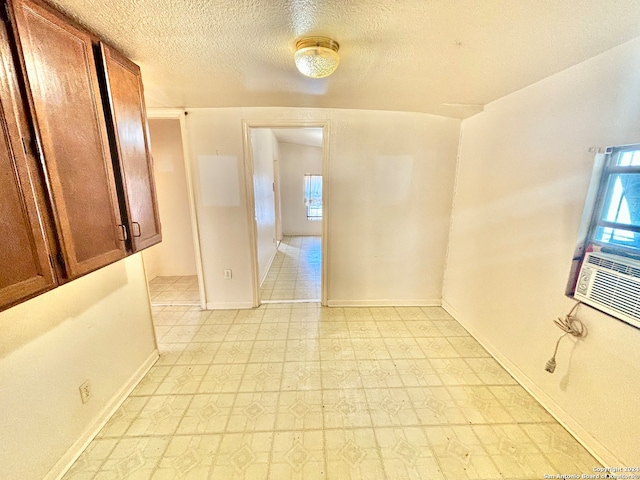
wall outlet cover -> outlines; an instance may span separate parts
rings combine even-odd
[[[92,395],[92,393],[91,384],[89,380],[87,380],[79,387],[81,399],[83,404],[87,403]]]

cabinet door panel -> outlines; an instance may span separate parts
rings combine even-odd
[[[56,284],[49,258],[49,254],[32,183],[31,173],[35,174],[33,180],[37,182],[36,172],[30,172],[27,157],[24,153],[17,115],[24,106],[15,84],[16,77],[4,24],[0,24],[0,52],[2,59],[0,67],[0,232],[2,239],[0,246],[0,310],[18,301],[54,287]]]
[[[148,137],[148,131],[140,70],[138,66],[102,43],[101,48],[114,132],[124,193],[126,201],[132,242],[132,248],[134,252],[155,244],[161,241],[160,226]]]
[[[60,238],[68,276],[73,278],[125,257],[124,239],[119,237],[120,216],[102,107],[90,36],[85,32],[75,28],[44,6],[27,0],[15,0],[13,4],[13,12],[23,53],[36,124],[40,133],[41,147],[44,155],[56,224]]]

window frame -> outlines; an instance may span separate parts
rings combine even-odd
[[[324,213],[323,208],[323,186],[323,174],[303,174],[303,200],[305,205],[306,215],[307,221],[322,221]],[[310,195],[308,195],[307,187],[307,183],[311,184],[316,176],[320,179],[320,203],[319,207],[310,205],[309,201],[310,199]],[[310,212],[312,210],[320,210],[320,215],[311,215]],[[309,182],[306,180],[309,179]]]
[[[616,161],[618,154],[630,151],[640,151],[640,144],[631,144],[621,146],[590,149],[595,155],[591,178],[584,203],[583,213],[578,233],[576,247],[572,259],[570,271],[565,291],[566,296],[574,298],[575,291],[582,264],[589,250],[597,250],[640,262],[640,249],[612,243],[597,241],[595,235],[597,228],[602,225],[601,219],[603,206],[607,200],[605,193],[610,176],[617,173],[640,173],[640,166],[621,166],[611,165]],[[629,225],[621,225],[624,230]]]
[[[603,211],[610,198],[609,191],[609,184],[612,176],[618,174],[625,174],[640,175],[640,165],[630,166],[622,166],[614,164],[622,153],[633,151],[640,151],[640,144],[636,144],[617,147],[610,147],[606,149],[604,162],[598,183],[596,198],[584,243],[584,246],[595,245],[608,251],[611,253],[640,260],[640,247],[635,247],[627,246],[615,243],[605,242],[597,239],[596,234],[599,227],[601,227],[628,231],[640,234],[640,226],[612,222],[603,220]],[[587,204],[584,208],[588,208]]]

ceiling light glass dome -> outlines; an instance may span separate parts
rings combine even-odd
[[[296,41],[296,51],[294,57],[297,68],[304,75],[313,78],[323,78],[332,74],[336,69],[339,63],[340,58],[338,52],[339,46],[337,42],[325,37],[307,37]]]

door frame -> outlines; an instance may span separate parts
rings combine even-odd
[[[181,109],[159,108],[150,108],[146,110],[148,119],[156,119],[179,120],[181,135],[182,150],[186,181],[186,185],[189,208],[189,213],[195,256],[196,271],[200,297],[200,306],[203,311],[207,309],[206,295],[201,250],[199,229],[198,227],[196,205],[195,201],[189,148],[187,138],[188,138],[186,122],[187,111]]]
[[[255,216],[254,169],[253,153],[251,141],[251,129],[258,128],[276,129],[281,128],[322,128],[323,132],[322,147],[323,202],[322,233],[321,240],[322,247],[321,252],[322,257],[321,280],[321,305],[326,306],[328,298],[328,251],[330,199],[330,191],[328,179],[330,156],[329,146],[330,126],[329,120],[308,122],[294,121],[255,121],[242,120],[244,156],[245,186],[247,209],[247,213],[251,250],[251,262],[253,290],[253,307],[260,307],[260,286],[257,245],[257,228]]]
[[[278,247],[283,238],[282,231],[281,204],[280,185],[280,173],[279,158],[273,158],[274,184],[274,192],[275,214],[275,225],[276,243]]]

